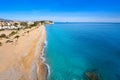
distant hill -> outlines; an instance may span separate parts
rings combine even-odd
[[[11,20],[0,18],[0,21],[5,21],[9,22],[10,21],[14,21],[12,20]]]

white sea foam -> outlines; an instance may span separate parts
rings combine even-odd
[[[47,79],[50,75],[50,66],[45,62],[46,60],[44,56],[45,54],[45,49],[47,46],[47,40],[45,40],[44,45],[42,52],[42,54],[41,58],[45,65],[46,65],[47,69]]]

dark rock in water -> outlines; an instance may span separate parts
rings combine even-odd
[[[100,80],[100,78],[99,74],[93,71],[89,71],[91,72],[86,72],[85,75],[88,79],[89,80]]]
[[[96,73],[92,72],[89,72],[85,73],[87,77],[91,80],[98,80],[98,77]]]

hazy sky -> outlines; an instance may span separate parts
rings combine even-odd
[[[80,22],[78,21],[87,22],[120,22],[120,0],[0,0],[0,18],[14,19],[17,20],[43,20],[48,19],[46,20],[61,21],[71,21],[71,22],[75,21]]]

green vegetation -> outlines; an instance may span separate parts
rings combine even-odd
[[[3,29],[0,29],[0,31],[3,31]]]
[[[39,21],[35,21],[34,24],[31,24],[30,27],[38,26],[41,22]]]
[[[18,35],[17,34],[14,38],[18,39],[20,36]]]
[[[35,27],[39,25],[40,21],[35,21],[34,24],[32,24],[28,26],[27,26],[23,29],[30,29],[28,28],[32,29],[30,28]]]
[[[9,38],[10,37],[14,35],[17,34],[17,30],[16,32],[14,31],[13,31],[9,34]]]
[[[14,41],[10,40],[7,40],[6,43],[12,43]]]
[[[28,27],[30,28],[34,27],[34,24],[32,24]]]
[[[26,32],[29,33],[29,31]]]
[[[20,25],[23,26],[28,27],[28,26],[27,22],[21,22]]]
[[[18,23],[14,23],[14,26],[17,27],[18,25]]]
[[[20,29],[21,28],[16,29],[19,31]]]
[[[36,26],[37,26],[42,22],[39,21],[35,21],[34,24]]]
[[[53,21],[45,20],[44,21],[40,21],[42,25],[47,24],[53,24],[54,22]]]
[[[2,34],[1,33],[0,38],[9,38],[5,35],[7,34]]]
[[[45,23],[45,21],[41,21],[41,24],[44,25]]]

